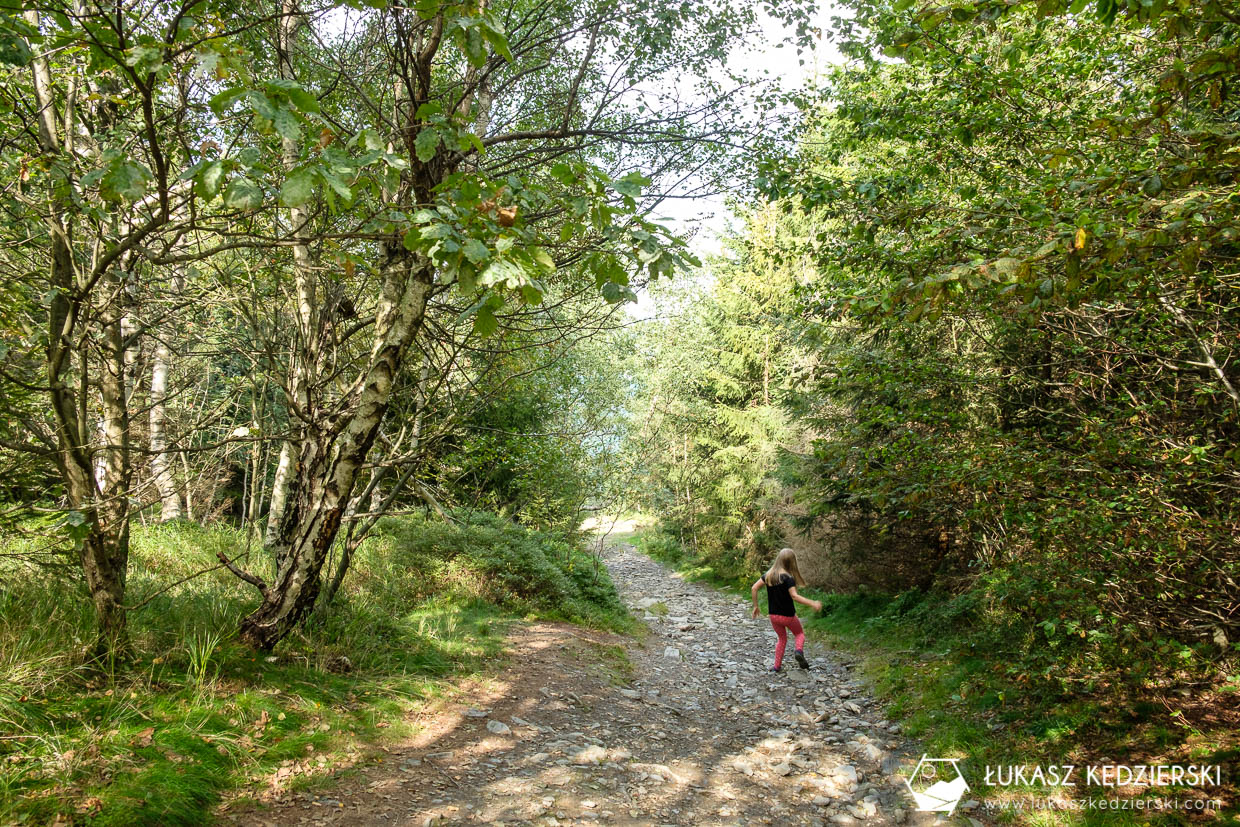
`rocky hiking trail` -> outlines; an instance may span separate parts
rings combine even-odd
[[[626,603],[648,624],[651,633],[640,640],[550,623],[517,626],[510,640],[511,655],[495,683],[469,690],[471,707],[456,704],[428,712],[417,737],[389,747],[384,762],[367,767],[329,791],[278,796],[271,808],[239,818],[251,825],[606,824],[627,825],[868,824],[944,824],[935,815],[914,812],[899,771],[919,756],[851,674],[849,658],[808,642],[811,671],[801,670],[787,657],[782,675],[770,673],[774,635],[765,617],[751,620],[748,603],[703,584],[687,582],[625,544],[613,544],[603,557]],[[626,647],[630,664],[615,656],[617,644]]]

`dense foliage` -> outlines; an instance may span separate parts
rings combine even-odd
[[[794,270],[791,315],[777,302],[768,305],[784,338],[813,353],[808,372],[782,372],[777,384],[796,387],[782,403],[814,436],[809,452],[784,435],[782,473],[769,462],[761,470],[786,485],[819,533],[841,530],[841,520],[871,537],[868,550],[833,557],[827,570],[862,565],[872,586],[945,590],[950,609],[925,615],[968,628],[1022,680],[1031,675],[1072,692],[1122,675],[1132,685],[1205,672],[1235,660],[1240,643],[1239,402],[1234,364],[1240,333],[1237,218],[1237,16],[1222,3],[958,3],[928,8],[903,1],[853,3],[854,15],[838,22],[837,41],[854,60],[827,73],[807,102],[797,157],[769,160],[761,184],[791,221],[775,238],[774,265],[736,258],[746,276],[720,276],[709,300],[720,307],[741,279],[778,285],[782,266]],[[699,426],[724,439],[721,417],[735,404],[719,387],[705,387],[705,413],[678,427],[686,438]],[[779,499],[753,484],[734,490],[731,509],[781,509]],[[736,336],[755,328],[747,313],[732,311],[726,325]],[[691,401],[700,395],[662,381],[652,393]],[[677,489],[666,471],[655,480],[655,503]],[[764,406],[752,383],[742,405],[753,416]],[[743,456],[755,462],[766,450],[750,444]],[[751,224],[745,243],[762,236]]]

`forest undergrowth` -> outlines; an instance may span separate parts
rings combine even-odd
[[[212,814],[277,791],[315,785],[343,769],[382,759],[381,744],[412,733],[408,712],[451,694],[467,678],[483,680],[500,668],[506,628],[527,618],[568,620],[600,628],[625,629],[631,624],[606,572],[592,556],[561,536],[529,530],[477,512],[454,523],[416,517],[388,518],[360,548],[354,571],[332,603],[268,655],[241,644],[234,634],[235,621],[255,599],[236,578],[215,567],[215,554],[245,555],[244,533],[228,528],[179,523],[136,528],[130,590],[135,604],[150,600],[131,614],[134,660],[110,670],[85,666],[82,654],[93,627],[81,580],[53,570],[0,578],[0,823],[195,824]],[[161,588],[206,569],[213,569],[157,596]]]

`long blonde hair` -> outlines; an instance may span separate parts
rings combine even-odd
[[[763,576],[764,582],[768,585],[778,585],[781,574],[788,574],[793,578],[796,586],[804,586],[804,580],[799,570],[795,552],[792,548],[785,547],[779,551],[774,563]]]

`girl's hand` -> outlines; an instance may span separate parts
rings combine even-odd
[[[822,610],[822,605],[821,601],[814,601],[814,607],[816,611],[820,613]]]
[[[752,618],[756,619],[759,615],[759,608],[755,606],[752,611]]]

